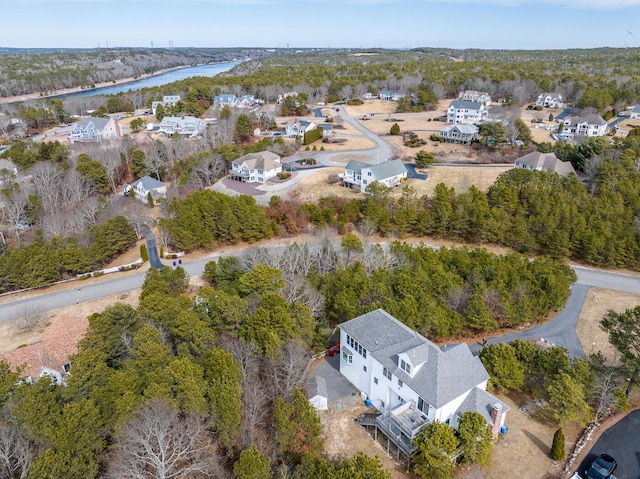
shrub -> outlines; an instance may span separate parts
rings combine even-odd
[[[400,128],[398,124],[396,123],[394,123],[390,129],[390,134],[395,136],[400,134]]]
[[[321,146],[320,151],[325,151],[325,150],[324,146]]]
[[[164,249],[162,246],[160,249],[160,257],[164,258]]]
[[[431,141],[443,143],[444,141],[444,137],[441,136],[434,133],[435,134],[431,134],[429,138],[430,138]]]
[[[140,255],[143,261],[144,262],[148,261],[148,253],[145,242],[144,243],[140,245]]]
[[[416,165],[419,167],[423,168],[433,163],[434,161],[434,155],[428,151],[422,150],[417,153],[415,157]]]
[[[552,446],[551,451],[551,458],[555,460],[564,460],[566,455],[565,450],[565,439],[564,434],[562,428],[559,428],[554,434]]]
[[[347,105],[351,105],[356,106],[362,105],[364,103],[363,100],[359,99],[350,99],[352,100],[348,100]]]
[[[99,271],[97,271],[92,274],[93,277],[97,277],[101,276],[101,272]]]
[[[277,174],[277,177],[282,180],[283,180],[287,179],[291,177],[291,173],[289,172],[281,172]]]

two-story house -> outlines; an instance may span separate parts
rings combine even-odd
[[[117,119],[111,118],[106,118],[93,117],[86,118],[76,123],[72,131],[69,136],[70,142],[98,142],[109,141],[121,137],[121,130]]]
[[[575,171],[570,162],[564,162],[558,159],[554,153],[543,153],[536,151],[534,151],[523,156],[515,160],[514,167],[517,168],[541,171],[554,171],[562,176],[568,176]]]
[[[181,101],[181,95],[164,95],[162,101],[156,101],[152,102],[152,114],[155,115],[157,110],[158,105],[162,105],[165,108],[174,106]]]
[[[285,126],[285,136],[292,138],[303,135],[307,132],[316,129],[318,126],[314,122],[307,120],[296,120],[292,119],[287,122]]]
[[[230,94],[226,93],[228,94],[223,94],[214,96],[214,106],[220,107],[229,106],[229,107],[246,108],[251,106],[256,103],[255,95],[249,95],[237,96],[234,94]]]
[[[191,137],[194,137],[203,132],[206,126],[205,122],[202,119],[191,116],[182,116],[178,117],[168,116],[163,118],[163,119],[159,126],[159,131],[169,136],[175,133],[182,135],[187,135]]]
[[[165,184],[154,178],[147,175],[135,181],[131,185],[127,184],[123,184],[123,193],[130,196],[130,192],[133,190],[136,199],[143,201],[148,201],[148,196],[150,192],[155,203],[159,199],[165,198],[167,194],[167,189]]]
[[[536,101],[536,106],[552,108],[564,108],[564,102],[561,94],[557,93],[541,93],[538,97]]]
[[[563,125],[563,129],[560,133],[565,137],[570,138],[577,136],[593,137],[606,135],[608,131],[608,124],[601,116],[594,114],[585,117],[573,116],[569,116],[562,121]]]
[[[256,153],[251,153],[243,156],[232,162],[232,168],[229,172],[230,178],[239,181],[249,183],[264,183],[269,179],[276,176],[282,171],[282,165],[280,161],[280,157],[276,154],[268,151],[264,151]]]
[[[389,101],[397,101],[404,97],[405,95],[404,93],[399,91],[386,89],[382,89],[384,90],[380,90],[378,97],[379,99]]]
[[[344,187],[354,189],[358,189],[364,193],[369,185],[374,182],[378,182],[388,187],[393,187],[406,180],[408,173],[406,168],[402,161],[398,159],[374,165],[353,160],[349,161],[345,168],[345,173],[338,175],[342,178]]]
[[[491,106],[491,98],[488,92],[483,92],[472,90],[467,90],[462,92],[458,95],[458,99],[467,101],[478,102],[482,103],[487,106]]]
[[[477,138],[479,130],[477,126],[470,124],[452,124],[440,130],[440,135],[444,138],[445,142],[460,144],[469,144]]]
[[[339,325],[340,331],[340,372],[371,401],[371,405],[381,413],[376,419],[376,427],[381,431],[409,457],[416,451],[412,441],[423,427],[434,421],[445,423],[457,429],[460,418],[466,411],[476,411],[484,417],[495,436],[504,424],[509,407],[486,390],[489,375],[478,357],[474,356],[465,343],[440,347],[411,329],[383,310],[378,309]]]
[[[447,111],[447,123],[466,124],[477,124],[488,119],[488,112],[483,103],[464,100],[455,100],[451,102]]]

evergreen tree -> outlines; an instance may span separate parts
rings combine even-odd
[[[551,449],[551,458],[555,460],[564,460],[566,456],[565,447],[565,439],[563,430],[564,429],[560,428],[555,432]]]

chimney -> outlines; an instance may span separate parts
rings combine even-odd
[[[500,431],[503,413],[503,408],[501,403],[495,403],[492,407],[490,415],[492,420],[491,429],[493,436],[497,437]]]

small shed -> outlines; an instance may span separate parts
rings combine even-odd
[[[316,410],[321,411],[328,409],[328,395],[326,382],[325,378],[316,375],[310,379],[307,385],[307,397],[310,403]]]

